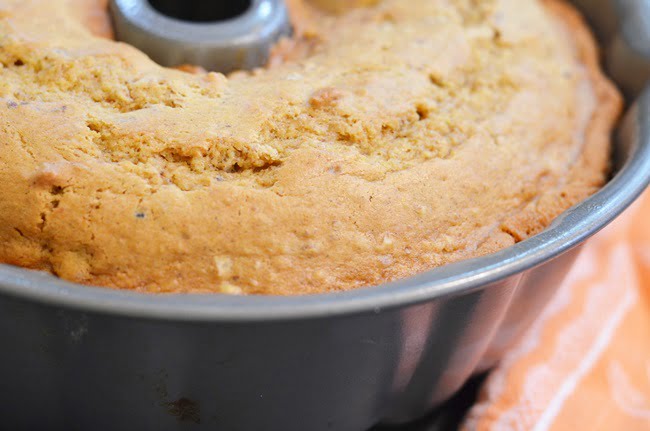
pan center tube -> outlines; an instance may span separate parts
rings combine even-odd
[[[173,0],[110,0],[110,10],[113,18],[115,34],[118,40],[128,43],[144,52],[159,64],[169,67],[190,64],[200,66],[208,70],[228,73],[237,70],[248,70],[263,66],[267,63],[270,49],[280,37],[289,35],[291,30],[287,8],[283,0],[219,0],[203,1]]]
[[[218,22],[233,19],[245,13],[252,5],[252,0],[199,1],[158,0],[148,0],[149,4],[157,11],[169,17],[191,22]]]

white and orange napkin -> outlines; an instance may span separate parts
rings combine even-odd
[[[650,430],[650,189],[637,203],[611,225],[587,243],[571,273],[528,334],[506,357],[487,379],[478,402],[468,414],[462,429],[468,431],[618,431]]]

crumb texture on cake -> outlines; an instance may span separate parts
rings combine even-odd
[[[0,262],[47,271],[74,282],[150,292],[211,292],[255,294],[303,294],[352,289],[401,278],[447,263],[496,251],[539,232],[564,210],[597,190],[607,177],[610,131],[621,107],[618,94],[598,69],[596,46],[580,17],[564,2],[527,0],[355,0],[356,7],[319,8],[317,0],[289,0],[295,35],[276,44],[268,68],[226,76],[197,69],[193,73],[160,67],[134,48],[113,40],[105,0],[2,0],[0,12]]]

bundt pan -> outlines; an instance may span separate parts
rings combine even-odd
[[[420,417],[454,394],[473,374],[489,369],[526,329],[552,295],[571,266],[582,243],[621,213],[646,187],[650,180],[650,91],[641,92],[650,73],[650,29],[643,25],[650,21],[650,3],[633,0],[586,0],[577,2],[600,32],[608,68],[633,104],[617,135],[615,157],[616,171],[606,188],[565,213],[541,234],[495,254],[447,266],[385,286],[344,293],[302,297],[240,297],[175,295],[157,296],[74,285],[43,274],[0,265],[0,428],[10,430],[125,430],[362,431],[380,423],[401,423]]]

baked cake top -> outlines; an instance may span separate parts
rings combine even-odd
[[[617,93],[599,71],[594,43],[580,18],[564,2],[525,0],[408,0],[360,1],[370,6],[326,12],[302,0],[289,1],[295,36],[276,45],[269,68],[227,76],[199,71],[193,74],[158,66],[136,49],[112,40],[103,0],[3,0],[0,13],[0,262],[49,271],[71,281],[151,292],[196,292],[302,294],[343,290],[382,283],[447,263],[496,251],[543,229],[554,217],[601,186],[607,170],[609,134],[620,104]]]

